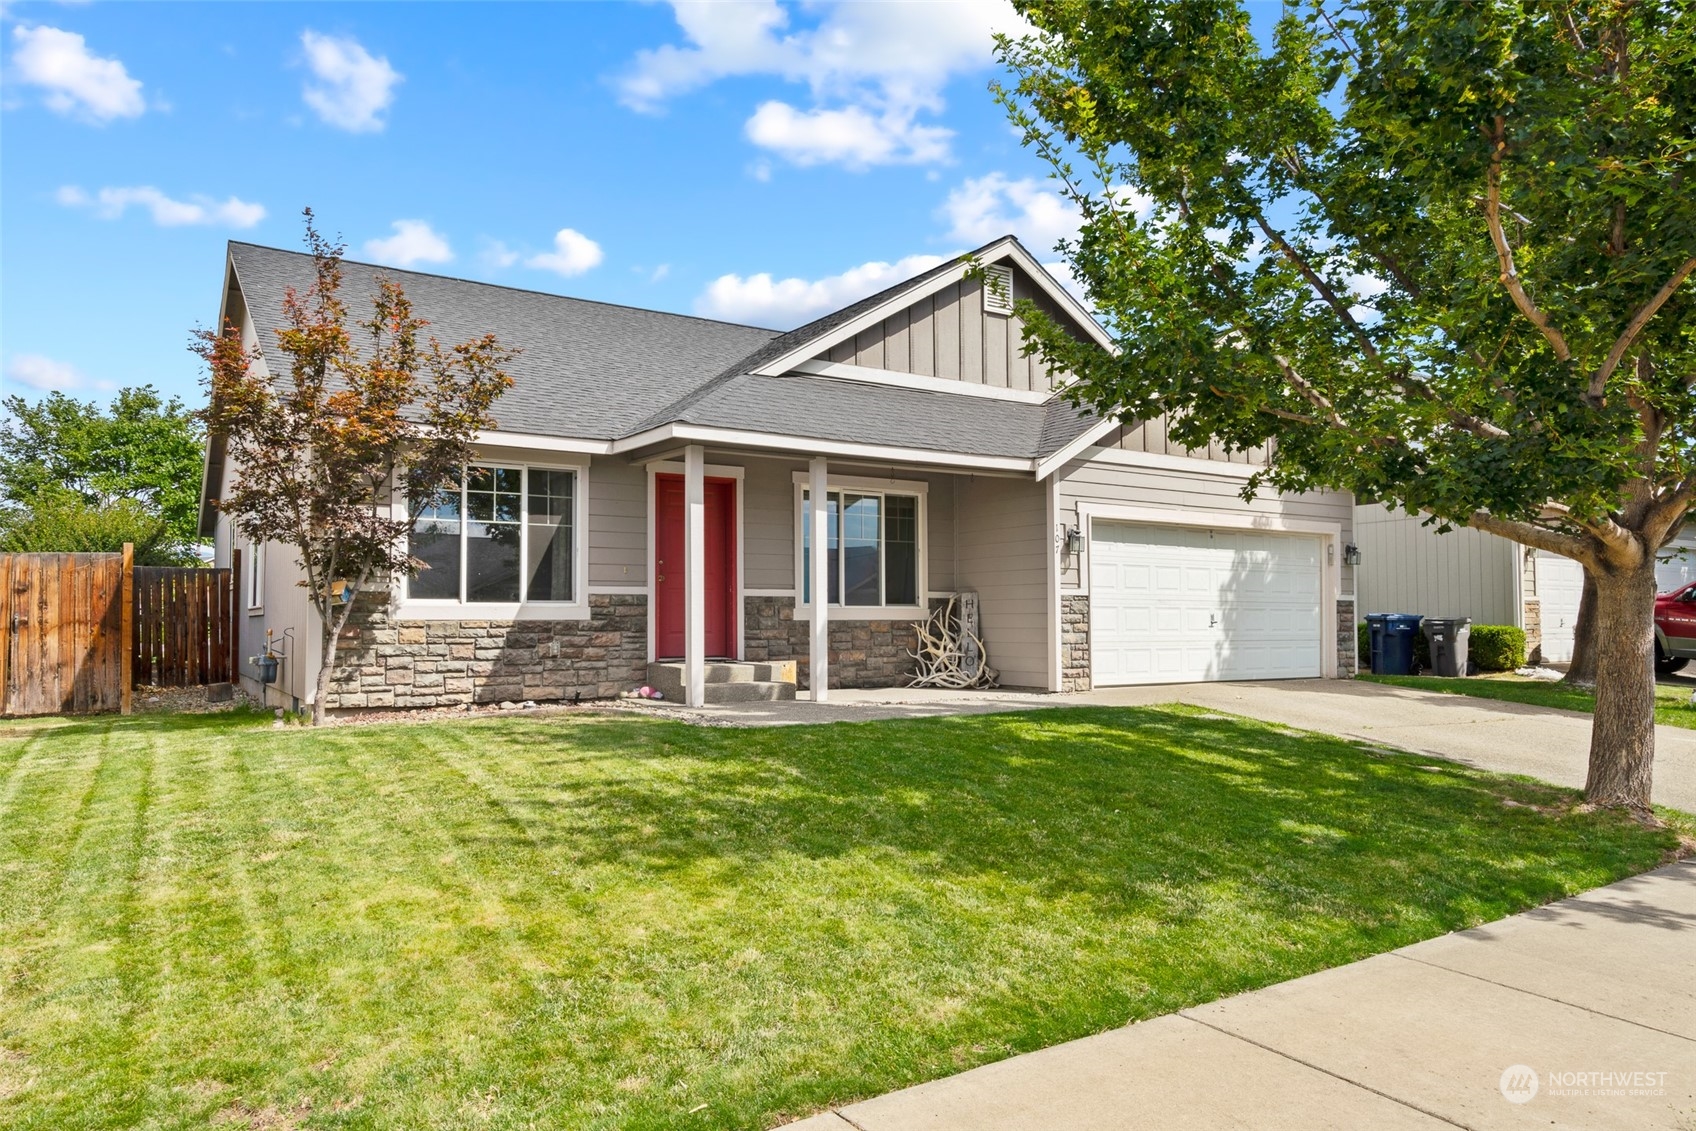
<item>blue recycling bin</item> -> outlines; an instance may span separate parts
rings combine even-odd
[[[1370,669],[1373,674],[1394,675],[1409,675],[1413,673],[1415,637],[1418,633],[1422,616],[1414,614],[1368,614],[1366,618],[1369,628],[1370,650]]]

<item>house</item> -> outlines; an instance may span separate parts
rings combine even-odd
[[[1356,571],[1358,603],[1362,613],[1408,612],[1431,616],[1470,617],[1475,624],[1517,625],[1527,631],[1527,656],[1536,663],[1563,663],[1572,659],[1573,637],[1583,585],[1583,568],[1571,559],[1470,528],[1457,528],[1441,534],[1420,516],[1389,510],[1378,503],[1361,503],[1355,510],[1355,528],[1362,559]],[[1662,592],[1696,579],[1696,528],[1687,527],[1678,540],[1661,552],[1657,568],[1657,586]]]
[[[1157,420],[1122,424],[1078,412],[1037,358],[1025,356],[1013,298],[1029,298],[1085,339],[1112,344],[1087,311],[1011,236],[972,252],[983,276],[962,256],[787,333],[347,262],[345,294],[354,311],[380,275],[396,279],[443,342],[490,332],[523,351],[458,496],[419,518],[411,549],[429,568],[360,600],[341,647],[329,708],[447,705],[473,701],[606,697],[656,679],[693,702],[732,694],[723,684],[748,681],[743,696],[906,683],[915,627],[956,592],[976,593],[983,641],[1002,685],[1054,691],[1147,682],[1352,675],[1354,669],[1352,581],[1343,550],[1352,538],[1352,498],[1336,493],[1238,498],[1264,452],[1182,451]],[[315,681],[317,627],[290,550],[280,546],[237,546],[215,503],[232,470],[216,435],[209,442],[201,523],[224,565],[238,547],[246,560],[242,656],[261,655],[268,638],[283,657],[270,702],[305,701]],[[294,252],[230,243],[222,314],[271,365],[284,290],[309,284],[311,260]]]

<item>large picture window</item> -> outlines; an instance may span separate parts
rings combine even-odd
[[[828,492],[826,500],[828,604],[849,607],[912,606],[919,602],[919,501],[916,495],[877,491],[846,489]],[[811,604],[812,504],[810,491],[802,490],[802,601]]]
[[[409,581],[408,596],[413,600],[454,601],[470,604],[569,603],[576,599],[576,508],[579,478],[577,471],[493,465],[471,465],[459,485],[446,489],[419,512],[410,537],[410,552],[425,566]]]

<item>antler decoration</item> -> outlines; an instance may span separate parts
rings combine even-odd
[[[925,623],[914,625],[918,638],[918,649],[908,652],[916,661],[918,670],[908,686],[959,689],[996,687],[998,673],[987,664],[987,652],[980,637],[969,627],[958,623],[954,615],[956,599],[951,596],[946,605],[936,610]]]

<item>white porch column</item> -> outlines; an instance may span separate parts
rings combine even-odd
[[[690,445],[685,449],[684,536],[685,562],[685,642],[684,679],[686,704],[692,708],[704,705],[705,597],[704,557],[705,550],[704,449],[699,445]]]
[[[825,702],[828,698],[829,666],[829,595],[828,541],[829,536],[827,462],[824,457],[815,457],[810,464],[811,531],[810,536],[809,587],[812,599],[812,618],[810,626],[810,670],[809,681],[813,702]]]

